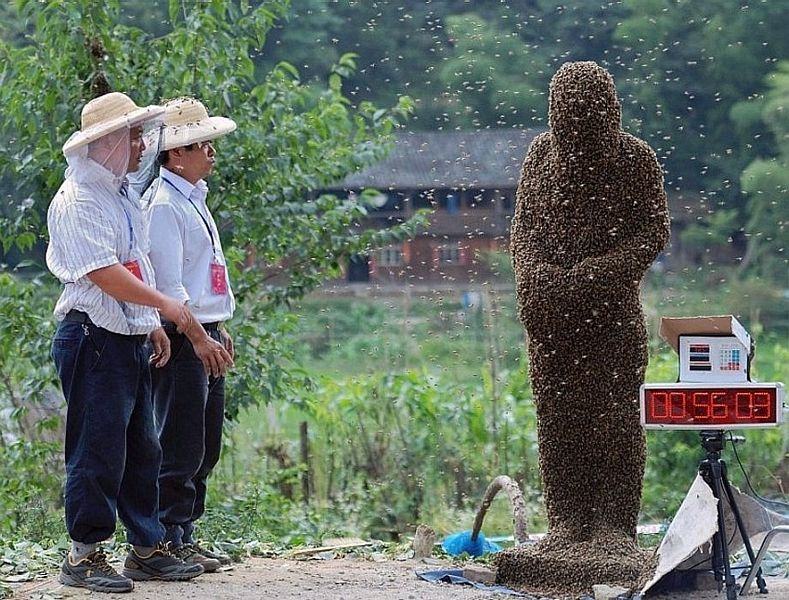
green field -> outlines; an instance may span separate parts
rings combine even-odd
[[[298,405],[273,405],[242,412],[238,424],[229,429],[233,451],[226,453],[218,478],[242,496],[250,481],[266,482],[275,497],[288,477],[294,498],[301,495],[299,423],[306,422],[310,433],[311,510],[322,514],[310,527],[331,527],[393,539],[424,521],[445,532],[470,526],[475,507],[488,481],[501,472],[518,478],[532,507],[531,526],[535,531],[545,528],[539,484],[534,410],[525,370],[524,333],[515,316],[513,291],[483,292],[480,306],[463,309],[460,292],[373,297],[337,297],[326,293],[310,297],[299,306],[298,353],[317,385]],[[695,432],[648,432],[649,453],[642,507],[642,522],[665,522],[674,514],[694,476],[702,452]],[[677,374],[677,355],[655,335],[660,315],[726,313],[702,294],[654,286],[645,289],[645,310],[651,334],[651,357],[646,381],[675,381]],[[752,375],[763,381],[786,380],[789,351],[778,305],[743,314],[750,300],[727,290],[745,325],[755,334],[758,347]],[[785,491],[775,473],[787,448],[786,429],[747,431],[747,443],[737,449],[758,492],[775,496]],[[498,500],[487,522],[494,533],[509,533],[510,520],[505,499]],[[732,481],[743,486],[742,474],[730,454]],[[293,468],[284,471],[276,456],[287,455]],[[775,327],[751,320],[755,313],[766,317]]]

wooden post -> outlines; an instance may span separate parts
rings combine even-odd
[[[488,365],[491,379],[491,430],[495,450],[493,456],[495,469],[499,468],[500,435],[499,428],[499,400],[498,377],[499,373],[498,362],[498,347],[495,328],[495,314],[496,308],[495,297],[486,286],[482,294],[482,307],[486,339]]]
[[[402,365],[403,371],[408,371],[408,362],[409,346],[411,339],[410,312],[411,308],[411,286],[406,284],[405,288],[404,311],[404,321],[403,326],[401,329],[403,333],[402,360]]]
[[[436,534],[434,530],[428,526],[421,523],[417,528],[412,545],[414,550],[414,558],[419,559],[429,557],[432,555],[434,545],[436,538]]]
[[[300,435],[301,461],[304,466],[304,470],[302,474],[302,499],[305,504],[309,504],[311,492],[311,461],[309,444],[308,425],[307,421],[300,422]]]

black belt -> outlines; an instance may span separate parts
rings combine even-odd
[[[207,331],[218,331],[221,322],[212,322],[208,323],[201,323],[201,326]],[[169,333],[177,333],[177,327],[175,323],[167,321],[164,321],[162,324],[163,328]]]
[[[64,321],[73,322],[85,325],[89,325],[101,328],[94,324],[87,313],[79,310],[71,309],[64,317]],[[140,342],[144,342],[147,338],[147,334],[120,334],[107,330],[111,334],[133,339]]]
[[[76,322],[82,324],[87,324],[94,325],[88,314],[82,311],[76,310],[70,310],[65,316],[63,320],[71,322]]]

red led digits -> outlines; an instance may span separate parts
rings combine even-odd
[[[724,392],[712,392],[710,396],[712,416],[712,420],[719,420],[726,421],[729,417],[732,407],[727,394]]]
[[[736,419],[741,420],[750,420],[753,416],[753,401],[752,403],[753,394],[745,392],[738,392],[735,395]]]
[[[692,418],[697,418],[706,419],[710,417],[710,395],[706,392],[695,392],[692,394],[693,400],[693,410]]]
[[[670,399],[671,417],[677,419],[682,420],[686,420],[686,409],[685,396],[684,392],[671,392],[669,395]]]
[[[774,403],[771,398],[771,394],[767,392],[755,392],[752,394],[753,398],[752,407],[753,405],[753,417],[758,420],[763,420],[770,421],[772,417],[771,412]]]
[[[659,388],[645,386],[644,395],[644,425],[653,425],[701,427],[706,426],[712,427],[769,425],[778,423],[777,402],[777,389],[765,387],[748,389],[741,386],[728,388],[690,387],[684,389],[667,385]]]
[[[664,419],[669,416],[668,405],[668,394],[664,392],[660,392],[656,391],[652,396],[652,401],[649,406],[651,416],[656,419]]]

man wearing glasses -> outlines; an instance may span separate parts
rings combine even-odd
[[[217,227],[206,203],[208,188],[204,180],[213,170],[216,155],[211,141],[236,129],[236,123],[229,118],[209,116],[203,104],[192,98],[179,98],[166,103],[158,175],[144,195],[150,239],[150,259],[155,272],[156,286],[161,292],[185,302],[210,336],[223,344],[232,357],[234,352],[231,338],[222,324],[232,317],[235,305]],[[160,519],[175,554],[187,563],[199,564],[210,573],[230,561],[229,557],[211,552],[199,546],[194,535],[195,521],[204,513],[207,477],[219,460],[224,411],[224,369],[206,370],[196,355],[189,339],[177,331],[175,324],[164,322],[163,326],[171,342],[172,358],[166,366],[155,371],[152,382],[155,419],[163,454],[159,480],[160,494]]]

